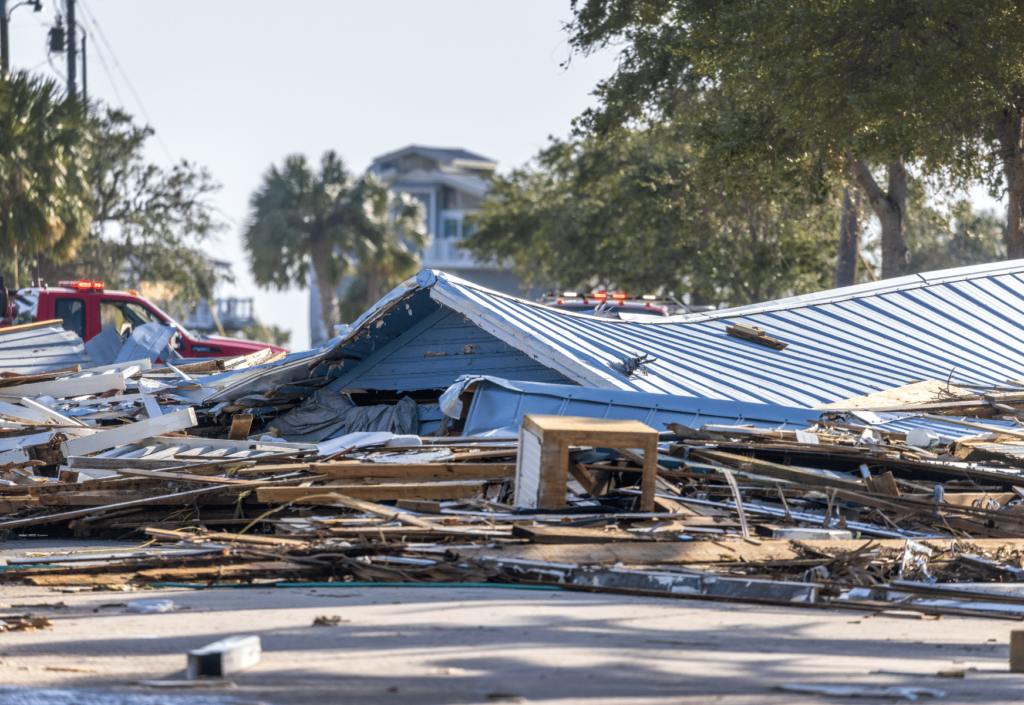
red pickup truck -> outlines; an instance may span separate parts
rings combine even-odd
[[[276,352],[283,352],[283,348],[267,344],[231,338],[200,336],[191,332],[151,302],[132,290],[120,291],[106,290],[103,282],[85,280],[62,282],[56,287],[41,286],[19,289],[11,295],[4,287],[0,277],[0,328],[46,320],[61,319],[66,330],[73,331],[86,341],[113,325],[125,340],[137,326],[155,322],[176,328],[178,332],[171,340],[171,345],[185,358],[219,357],[245,355],[270,347]]]

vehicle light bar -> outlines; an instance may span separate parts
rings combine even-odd
[[[63,281],[59,282],[58,286],[63,287],[81,290],[103,290],[105,286],[104,282],[85,280],[81,280],[77,281]]]

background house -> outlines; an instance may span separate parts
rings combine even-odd
[[[515,296],[529,296],[528,292],[522,291],[514,274],[509,271],[499,271],[492,262],[479,262],[457,244],[471,232],[465,216],[479,208],[497,164],[494,160],[460,148],[445,148],[411,145],[375,158],[367,171],[388,182],[394,191],[407,193],[424,205],[426,227],[432,238],[431,243],[420,254],[423,268],[442,270],[479,285]],[[318,347],[334,334],[323,329],[315,283],[310,286],[310,326],[312,347]],[[339,297],[349,283],[346,279],[339,288]]]

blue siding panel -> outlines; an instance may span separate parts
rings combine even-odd
[[[400,343],[383,359],[368,365],[364,363],[352,371],[343,388],[411,391],[421,389],[445,389],[463,374],[484,375],[501,375],[535,382],[572,383],[564,377],[467,321],[457,313],[444,309],[447,313],[425,330]]]

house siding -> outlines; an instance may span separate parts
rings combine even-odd
[[[449,309],[442,309],[433,324],[405,340],[399,339],[377,360],[367,360],[346,370],[347,375],[331,384],[333,388],[409,391],[424,389],[444,389],[462,375],[498,375],[518,380],[570,384],[574,383],[476,326]]]

